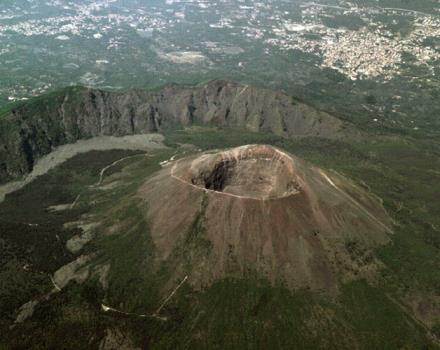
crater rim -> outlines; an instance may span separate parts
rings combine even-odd
[[[181,181],[197,189],[216,194],[256,200],[274,200],[288,197],[301,193],[301,187],[296,170],[294,158],[270,145],[251,144],[213,153],[204,153],[180,167],[178,161],[171,170],[171,175]]]

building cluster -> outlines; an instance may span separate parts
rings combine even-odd
[[[379,78],[388,80],[401,73],[403,65],[407,63],[404,57],[411,57],[412,64],[425,66],[434,75],[434,64],[440,60],[440,45],[428,44],[427,40],[440,37],[440,20],[436,17],[421,13],[395,10],[391,9],[365,8],[333,6],[329,7],[315,4],[311,4],[303,9],[303,17],[301,23],[281,22],[277,25],[272,26],[272,36],[264,40],[269,44],[283,50],[298,50],[317,55],[322,58],[321,67],[333,68],[353,80]],[[408,35],[403,35],[391,31],[386,23],[376,23],[375,16],[389,11],[394,15],[398,15],[412,19],[413,27]],[[340,27],[328,27],[323,25],[322,20],[323,16],[330,16],[334,15],[358,16],[365,24],[356,30]]]
[[[292,4],[278,0],[253,1],[247,0],[167,0],[162,3],[149,4],[135,9],[125,8],[117,0],[73,1],[46,0],[45,6],[52,6],[60,12],[52,11],[50,16],[46,16],[35,7],[25,8],[0,6],[0,60],[7,69],[19,69],[26,57],[21,54],[14,57],[14,50],[24,50],[26,45],[13,45],[16,36],[56,39],[60,47],[76,37],[99,41],[105,50],[123,50],[130,33],[143,40],[152,40],[149,47],[157,54],[158,60],[180,65],[209,63],[209,68],[218,63],[227,64],[226,56],[246,54],[245,49],[254,43],[263,48],[265,55],[276,55],[278,50],[288,52],[295,50],[312,55],[311,63],[321,68],[333,68],[350,79],[378,79],[389,80],[398,75],[410,75],[406,69],[415,65],[423,67],[425,73],[413,79],[429,79],[435,72],[434,68],[440,60],[440,19],[434,10],[432,14],[396,8],[360,7],[347,0],[340,0],[331,5],[311,1]],[[21,87],[17,84],[12,96],[20,96]],[[34,86],[36,95],[46,88]],[[36,48],[29,44],[29,50],[47,50],[43,47]],[[80,78],[88,81],[97,80],[87,76]],[[94,64],[97,58],[92,54],[90,58]],[[400,20],[405,30],[399,31]],[[243,62],[239,61],[238,65],[243,67]]]

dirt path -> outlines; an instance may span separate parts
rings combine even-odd
[[[124,315],[129,316],[134,316],[144,318],[153,318],[158,319],[162,321],[167,321],[167,318],[165,317],[161,317],[155,314],[151,315],[145,314],[140,314],[125,312],[121,311],[103,304],[101,304],[101,307],[104,312],[109,312],[109,311]]]
[[[417,318],[405,304],[396,298],[392,297],[389,293],[385,293],[385,295],[389,301],[390,301],[395,305],[407,316],[416,324],[426,331],[427,335],[428,335],[429,339],[438,345],[440,345],[440,341],[431,333],[431,330],[424,322]]]
[[[81,194],[78,194],[74,201],[70,206],[70,209],[73,209],[74,208],[76,204],[79,200],[81,196]]]
[[[361,205],[352,197],[344,191],[339,188],[322,170],[318,170],[323,178],[345,198],[350,202],[358,209],[365,213],[369,218],[383,228],[389,233],[393,233],[393,230],[389,227],[383,223],[376,217],[365,208]]]
[[[188,276],[185,276],[185,277],[180,283],[170,294],[163,302],[157,310],[156,309],[155,315],[159,315],[159,314],[162,309],[167,303],[169,301],[185,282],[188,278]]]
[[[142,156],[147,156],[147,153],[141,153],[143,154],[138,154],[121,158],[108,165],[101,169],[98,182],[97,181],[96,186],[100,186],[103,180],[105,172],[109,169],[123,161],[127,159],[129,159]]]
[[[111,150],[115,149],[148,151],[148,150],[165,148],[167,147],[163,144],[164,136],[160,134],[145,134],[141,135],[133,135],[121,137],[105,136],[101,136],[86,140],[81,140],[73,144],[62,145],[47,155],[40,158],[34,166],[34,170],[22,180],[7,183],[0,186],[0,204],[7,194],[17,191],[32,181],[39,176],[46,174],[50,170],[78,154],[95,150],[100,151]]]
[[[101,307],[104,312],[106,312],[110,311],[129,316],[135,316],[145,318],[154,318],[158,319],[162,321],[167,321],[167,318],[159,315],[162,309],[176,293],[187,280],[188,279],[188,275],[184,277],[184,278],[174,290],[167,296],[159,307],[156,311],[156,312],[150,315],[148,314],[140,314],[125,312],[108,306],[101,303]]]

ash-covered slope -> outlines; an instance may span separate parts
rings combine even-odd
[[[141,187],[139,195],[147,205],[146,219],[150,224],[151,237],[156,249],[154,256],[158,269],[161,263],[171,267],[174,272],[169,281],[189,276],[189,281],[195,288],[202,288],[226,277],[256,275],[269,280],[273,283],[280,283],[292,289],[305,288],[333,293],[337,290],[339,282],[357,277],[372,277],[379,263],[371,253],[373,247],[387,243],[391,232],[391,221],[378,200],[345,178],[335,173],[324,171],[300,159],[270,146],[258,145],[248,145],[217,153],[208,153],[176,161],[162,170]]]
[[[303,103],[294,102],[292,98],[282,93],[226,81],[213,81],[204,85],[194,86],[168,86],[156,91],[139,90],[124,92],[111,92],[82,88],[71,88],[35,99],[30,102],[17,107],[0,117],[0,183],[28,173],[37,159],[48,153],[56,146],[99,135],[110,135],[117,136],[160,131],[175,127],[199,125],[244,128],[249,130],[270,132],[287,137],[296,135],[335,138],[357,135],[353,127],[326,113],[317,110]]]
[[[371,186],[384,200],[391,215],[400,221],[391,237],[388,233],[390,220],[375,197],[333,171],[320,169],[280,149],[267,146],[252,146],[211,153],[195,151],[206,142],[201,139],[194,149],[188,146],[148,151],[146,155],[121,152],[95,152],[79,155],[7,198],[0,205],[3,281],[0,293],[0,348],[39,349],[43,348],[108,349],[127,347],[149,349],[254,349],[265,348],[302,349],[400,349],[436,349],[435,328],[429,318],[438,316],[435,295],[431,294],[437,280],[435,249],[420,241],[428,228],[424,223],[409,225],[407,221],[424,214],[416,209],[422,198],[429,199],[416,184],[421,173],[408,170],[414,177],[401,177],[403,167],[387,168],[383,175],[395,170],[399,177],[372,178],[369,170],[379,161],[376,157],[359,166],[355,154],[350,159],[355,171],[343,171]],[[403,187],[413,199],[405,204],[416,212],[411,216],[404,208],[397,217],[390,202]],[[237,133],[223,130],[219,148],[235,143]],[[307,156],[296,142],[285,147],[292,153]],[[385,147],[389,159],[402,154],[402,150]],[[270,142],[265,137],[248,142]],[[332,161],[339,157],[339,152],[333,152]],[[207,136],[204,129],[199,138]]]

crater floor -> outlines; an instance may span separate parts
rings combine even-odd
[[[286,154],[270,146],[264,145],[247,145],[215,154],[206,154],[194,161],[189,169],[179,170],[173,175],[190,184],[200,188],[237,196],[264,200],[269,199],[281,198],[300,193],[301,187],[296,180],[294,160]]]

